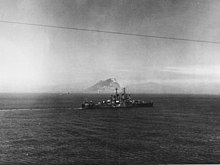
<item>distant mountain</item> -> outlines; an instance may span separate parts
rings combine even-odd
[[[120,85],[115,78],[110,78],[108,79],[99,81],[99,82],[92,86],[86,89],[86,92],[99,93],[111,93],[115,91],[115,87],[116,88],[120,89]]]

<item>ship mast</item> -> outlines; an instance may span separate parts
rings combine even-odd
[[[118,100],[118,91],[117,93],[118,89],[116,87],[115,91],[116,89],[116,100]]]

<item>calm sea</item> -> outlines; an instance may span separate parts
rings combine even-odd
[[[0,94],[0,164],[137,164],[160,163],[220,163],[220,96],[179,95],[135,95],[134,97],[144,100],[153,100],[156,105],[152,108],[125,109],[115,110],[78,110],[73,108],[80,107],[82,101],[87,97],[88,99],[99,100],[108,96],[102,95],[71,94],[67,95],[53,94]]]

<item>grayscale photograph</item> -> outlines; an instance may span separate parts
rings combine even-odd
[[[128,165],[159,164],[220,164],[220,0],[0,0],[0,164],[4,165],[29,164],[88,164],[117,165],[124,164]]]

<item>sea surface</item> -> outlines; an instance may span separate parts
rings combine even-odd
[[[155,105],[153,108],[111,109],[99,110],[86,110],[74,109],[81,106],[81,102],[86,98],[96,101],[106,99],[108,95],[76,94],[0,94],[0,164],[123,164],[176,163],[220,163],[220,96],[200,95],[134,95],[133,97],[147,101],[153,100]]]

